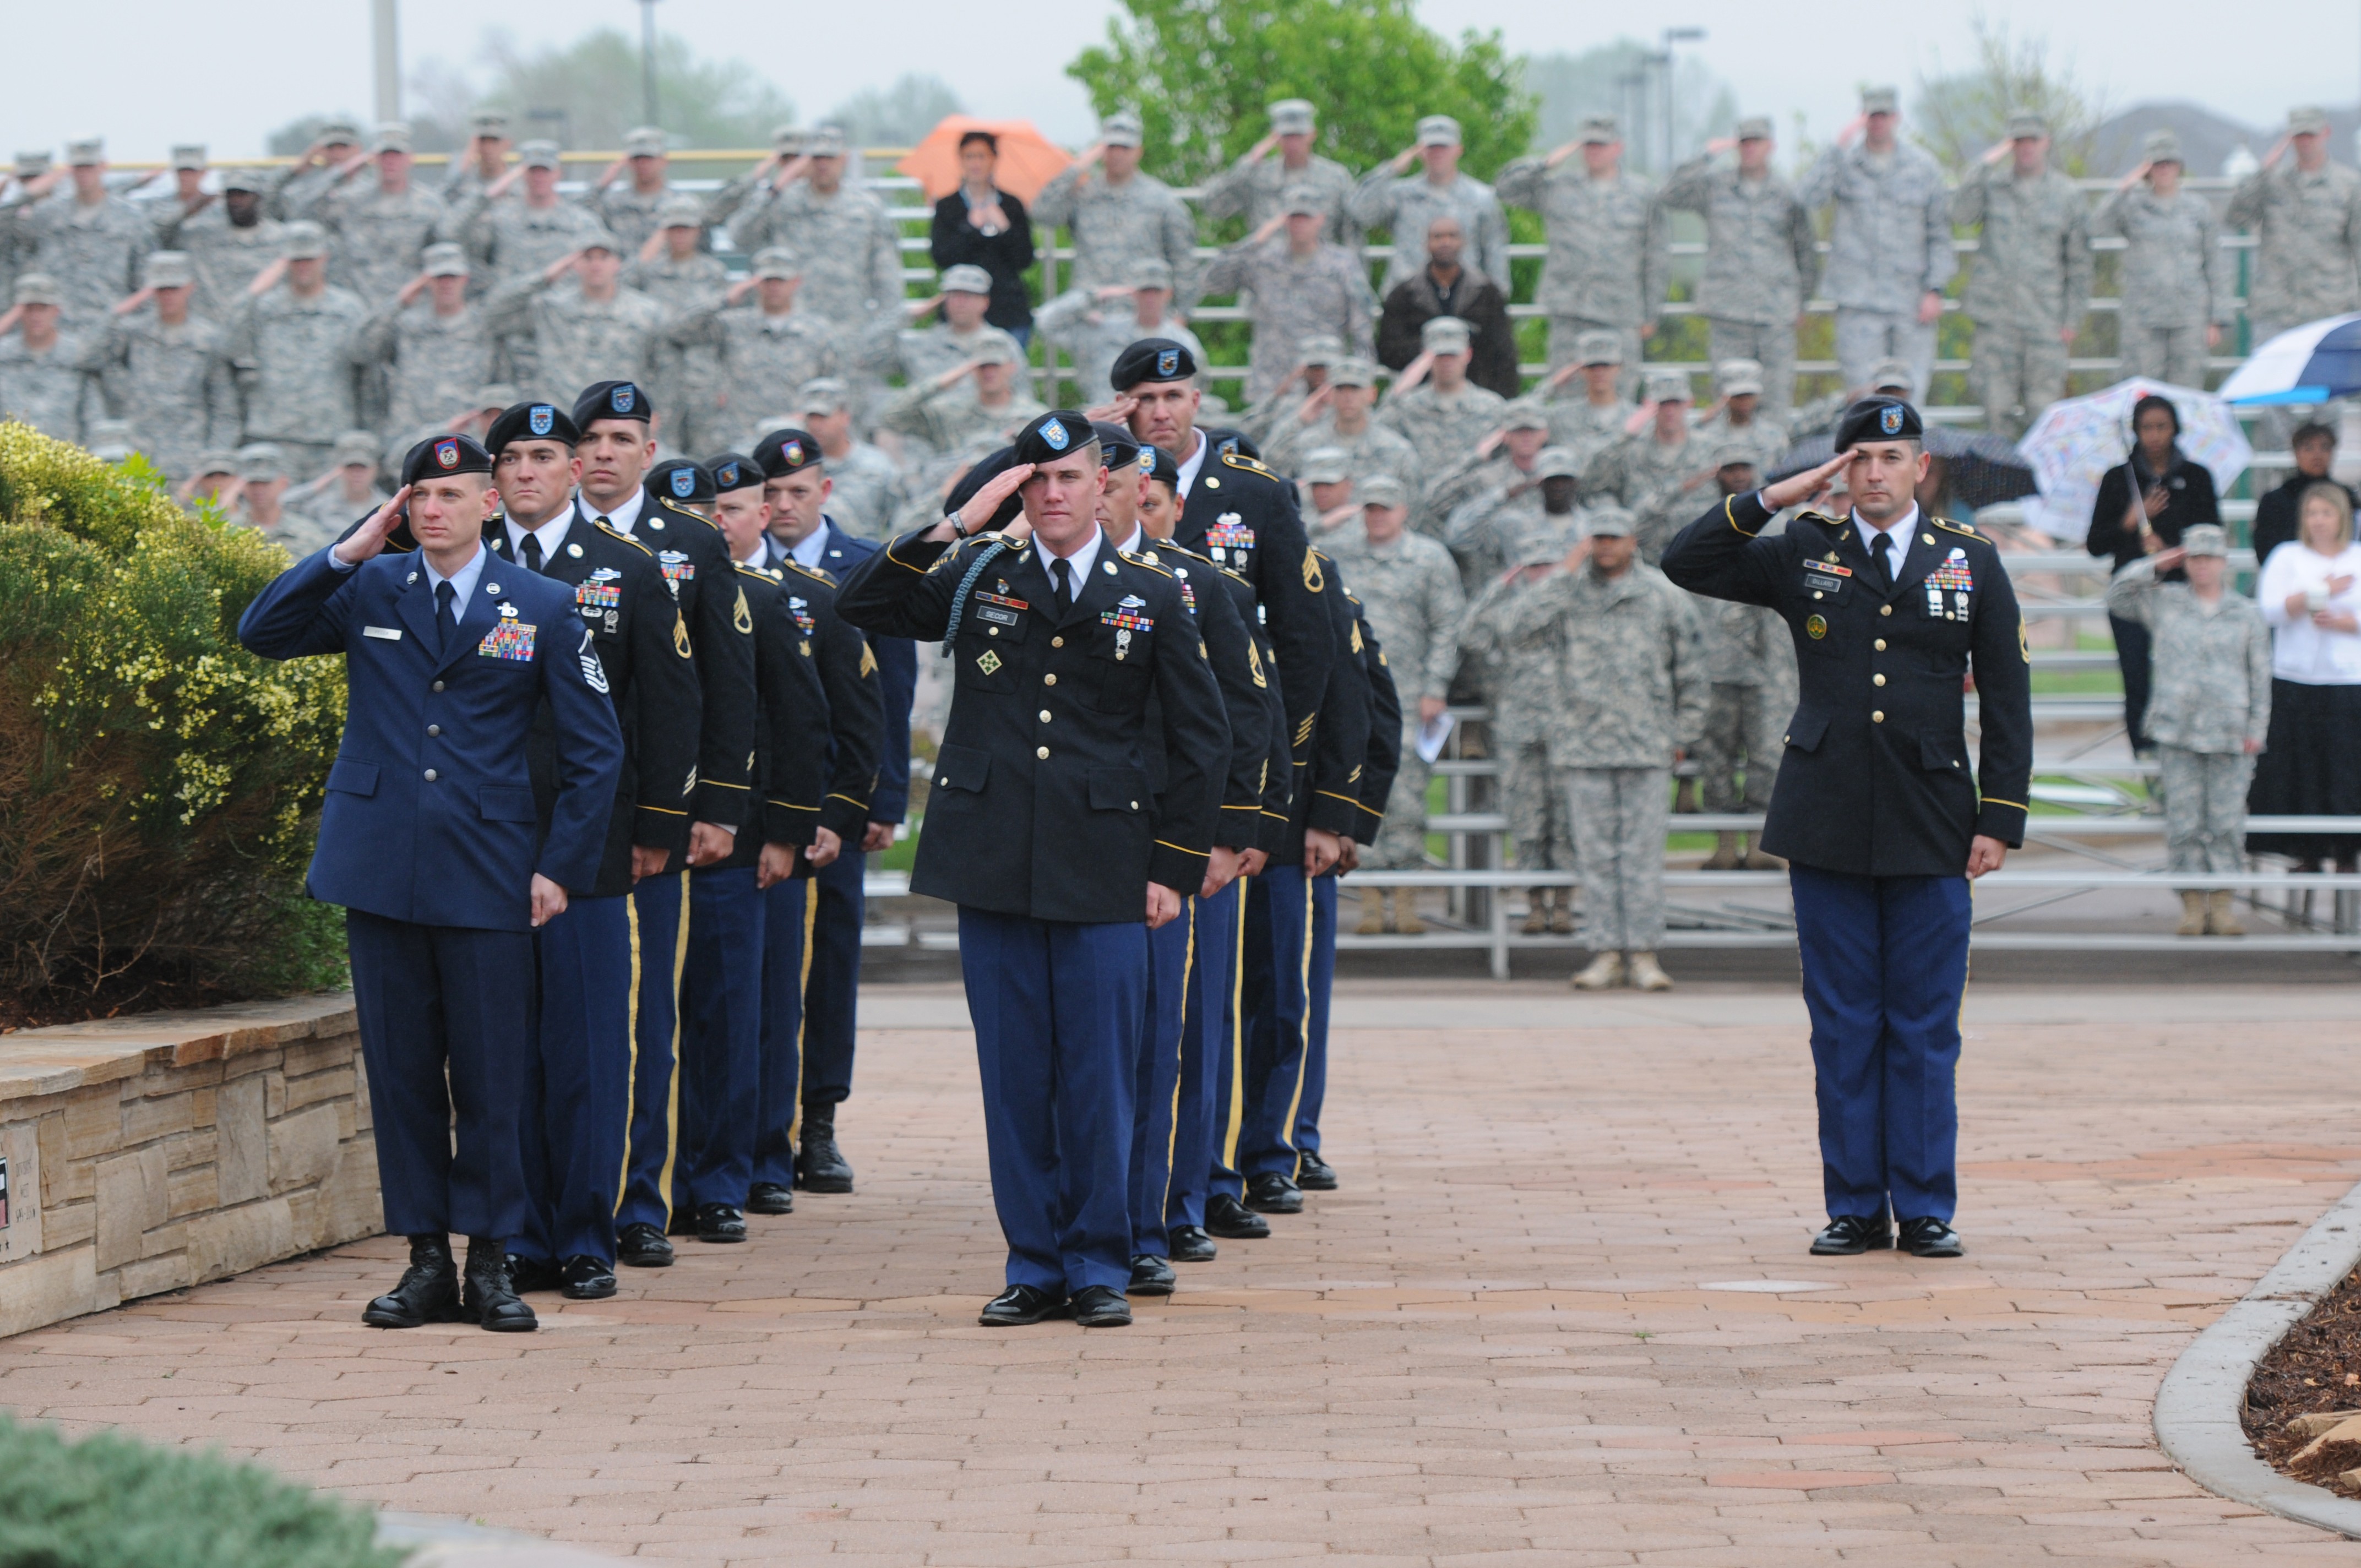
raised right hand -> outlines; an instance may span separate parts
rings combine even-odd
[[[334,547],[335,559],[355,565],[380,553],[391,532],[404,521],[406,506],[413,487],[406,484],[391,497],[355,532]]]
[[[1820,466],[1763,487],[1759,493],[1763,505],[1774,511],[1804,501],[1822,492],[1829,483],[1852,460],[1850,451],[1838,454]]]

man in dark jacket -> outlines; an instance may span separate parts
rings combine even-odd
[[[2301,496],[2312,483],[2332,482],[2331,471],[2336,449],[2336,433],[2332,426],[2310,422],[2295,429],[2290,444],[2296,469],[2288,479],[2258,499],[2250,538],[2258,568],[2274,548],[2297,537]],[[2348,496],[2353,496],[2356,510],[2361,509],[2361,497],[2345,486]]]
[[[1508,312],[1505,284],[1461,263],[1465,235],[1456,218],[1439,217],[1430,225],[1427,236],[1428,266],[1390,291],[1384,302],[1378,333],[1378,357],[1387,367],[1400,372],[1423,351],[1422,334],[1425,322],[1439,316],[1455,316],[1467,322],[1473,332],[1468,379],[1505,398],[1515,399],[1521,387],[1513,329]]]

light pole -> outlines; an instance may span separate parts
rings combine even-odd
[[[641,0],[642,15],[642,58],[643,124],[652,126],[659,126],[657,97],[655,0]],[[390,4],[392,0],[379,0],[379,4]]]
[[[1663,71],[1662,123],[1663,137],[1661,167],[1657,171],[1660,176],[1669,174],[1675,162],[1673,79],[1674,60],[1673,49],[1675,43],[1701,41],[1707,35],[1705,27],[1690,26],[1666,28],[1663,34],[1663,49],[1656,58]]]
[[[401,94],[398,0],[372,0],[374,100],[375,116],[381,123],[401,119]]]

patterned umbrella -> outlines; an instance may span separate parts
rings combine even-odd
[[[2228,402],[2216,394],[2135,377],[2087,396],[2060,400],[2048,407],[2016,447],[2018,457],[2033,471],[2041,499],[2026,506],[2028,521],[2055,539],[2078,540],[2086,535],[2100,484],[2106,471],[2126,460],[2131,450],[2130,414],[2138,399],[2154,393],[2171,400],[2180,419],[2180,451],[2211,471],[2218,492],[2226,490],[2249,464],[2253,452]]]
[[[994,183],[1030,204],[1042,188],[1073,160],[1068,154],[1052,144],[1027,120],[994,121],[957,115],[945,117],[896,166],[899,171],[917,179],[929,203],[958,190],[961,177],[958,149],[960,137],[972,128],[994,132],[1000,145]]]

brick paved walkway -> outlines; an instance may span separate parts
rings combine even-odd
[[[354,1314],[399,1266],[384,1241],[0,1343],[0,1399],[26,1413],[225,1447],[363,1497],[673,1563],[1043,1564],[1166,1559],[1202,1563],[1817,1564],[2361,1563],[2361,1548],[2198,1493],[2160,1459],[2148,1431],[2150,1396],[2179,1348],[2361,1172],[2351,989],[1974,993],[1963,1082],[1967,1261],[1810,1260],[1802,1245],[1818,1213],[1808,1079],[1793,992],[1573,999],[1554,986],[1361,989],[1345,1001],[1327,1143],[1348,1185],[1262,1245],[1233,1243],[1129,1332],[982,1331],[972,1314],[1000,1281],[970,1054],[955,1028],[881,1028],[865,1040],[859,1095],[841,1122],[862,1190],[755,1224],[750,1246],[698,1247],[668,1273],[626,1273],[619,1300],[546,1311],[540,1336],[363,1330]],[[914,989],[872,1009],[889,1023],[956,1017],[940,991]]]

